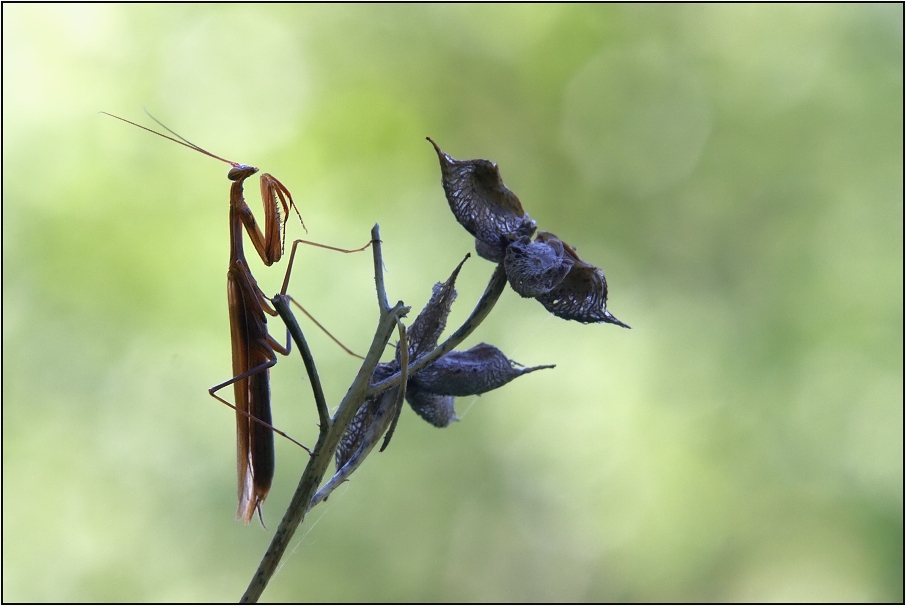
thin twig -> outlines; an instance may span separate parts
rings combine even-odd
[[[329,428],[323,428],[294,495],[256,572],[240,602],[252,603],[257,601],[276,569],[294,533],[303,520],[315,493],[326,473],[341,438],[353,416],[365,399],[365,392],[371,375],[393,333],[396,319],[409,309],[399,304],[390,309],[379,325],[365,360],[342,402]]]
[[[329,429],[331,422],[329,412],[317,369],[311,352],[303,333],[289,307],[288,302],[292,297],[278,294],[272,300],[273,305],[286,325],[302,357],[311,384],[319,418],[320,427]]]
[[[383,271],[382,244],[380,237],[379,225],[376,223],[371,232],[372,239],[371,242],[374,252],[373,256],[374,266],[374,273],[377,296],[380,311],[383,316],[389,309],[389,306],[386,294]]]

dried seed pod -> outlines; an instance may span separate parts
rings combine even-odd
[[[380,397],[376,398],[369,398],[358,410],[341,438],[336,450],[335,458],[337,471],[341,469],[345,463],[349,460],[364,440],[368,428],[373,423]]]
[[[548,232],[540,232],[537,240],[551,242],[555,240],[562,243],[566,255],[573,260],[572,267],[563,279],[549,292],[535,297],[549,311],[560,318],[587,323],[612,323],[627,328],[631,328],[616,318],[606,309],[607,295],[607,283],[602,270],[580,259],[575,250]]]
[[[463,396],[478,395],[500,387],[518,377],[540,369],[553,368],[553,365],[547,365],[525,368],[510,360],[497,348],[484,342],[466,351],[451,351],[421,371],[409,381],[418,388],[438,395]]]
[[[574,264],[574,259],[565,252],[563,243],[555,236],[547,232],[539,232],[533,243],[526,236],[510,244],[506,251],[505,265],[508,281],[515,292],[524,298],[534,297],[548,293],[563,280]]]
[[[448,202],[456,219],[478,242],[476,248],[478,254],[484,258],[497,262],[503,261],[507,245],[512,241],[522,236],[530,236],[535,231],[535,223],[523,209],[518,197],[504,185],[496,163],[482,159],[458,161],[441,150],[434,141],[428,138],[436,150],[442,170],[442,182]]]
[[[406,399],[417,414],[436,427],[445,427],[457,419],[454,407],[454,396],[479,394],[500,387],[517,377],[542,367],[527,369],[519,369],[495,347],[485,344],[481,344],[465,352],[451,351],[409,378],[406,389]],[[465,258],[446,281],[435,285],[430,299],[407,332],[409,346],[410,360],[416,359],[434,349],[444,329],[451,306],[456,296],[455,282]],[[376,422],[372,417],[379,414],[379,403],[368,402],[355,418],[365,425]],[[398,344],[396,360],[380,372],[398,371],[400,365],[400,350]],[[356,431],[363,431],[357,424]]]
[[[454,285],[459,272],[461,268],[470,255],[467,254],[445,282],[436,284],[433,288],[432,296],[407,331],[408,336],[410,361],[414,361],[419,357],[431,351],[437,344],[439,338],[445,328],[447,318],[453,302],[457,295]],[[399,364],[400,358],[399,349],[397,349],[396,359]]]
[[[375,397],[367,399],[359,409],[355,415],[341,438],[337,448],[335,457],[337,470],[341,469],[353,456],[366,439],[375,426],[379,424],[381,417],[387,413],[398,395],[396,389],[389,389]],[[376,366],[371,378],[371,384],[375,384],[390,377],[400,370],[398,365],[394,363],[381,363]],[[379,435],[373,439],[379,439]]]
[[[477,238],[475,240],[475,246],[477,254],[484,259],[497,263],[503,262],[505,258],[505,247],[501,248],[500,243],[488,244]]]
[[[454,407],[454,397],[435,394],[419,387],[416,382],[410,380],[407,385],[406,398],[413,410],[426,421],[437,427],[443,428],[458,420]]]

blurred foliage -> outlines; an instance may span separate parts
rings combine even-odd
[[[225,284],[228,247],[226,166],[96,113],[101,109],[149,124],[143,106],[181,134],[220,155],[272,171],[292,190],[314,241],[361,246],[375,220],[382,223],[390,297],[419,308],[473,244],[446,207],[429,135],[454,157],[492,159],[533,217],[607,272],[611,310],[634,329],[563,322],[509,291],[468,345],[488,340],[524,364],[558,364],[483,397],[459,401],[460,424],[438,431],[406,410],[389,451],[375,456],[307,522],[264,598],[276,601],[903,601],[903,5],[550,6],[3,5],[3,599],[7,601],[232,601],[244,590],[302,470],[306,454],[280,439],[275,486],[264,508],[268,531],[235,523],[233,415],[205,392],[230,374]],[[345,256],[311,248],[300,257],[291,292],[353,348],[365,349],[377,318],[369,254]],[[272,372],[276,424],[303,441],[314,442],[316,414],[295,353]],[[337,404],[358,365],[306,323],[330,401]],[[451,325],[463,320],[490,275],[492,265],[475,257],[463,268]],[[283,266],[266,271],[255,259],[253,269],[266,293],[278,290]]]

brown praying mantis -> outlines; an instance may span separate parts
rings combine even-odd
[[[274,474],[275,462],[273,432],[280,434],[312,454],[309,449],[272,425],[270,402],[269,369],[277,363],[276,353],[289,355],[291,347],[288,330],[286,346],[273,339],[267,329],[267,315],[278,315],[257,283],[249,268],[244,253],[242,232],[244,228],[262,261],[268,267],[282,259],[285,241],[285,218],[292,207],[304,227],[304,223],[288,189],[277,179],[267,172],[260,175],[260,188],[264,211],[263,234],[243,196],[244,181],[258,172],[258,168],[222,158],[192,143],[150,116],[175,138],[112,114],[100,112],[231,165],[228,175],[230,182],[230,260],[227,275],[227,288],[231,338],[233,378],[208,389],[210,395],[236,411],[237,431],[238,510],[237,517],[248,524],[256,511],[261,519],[261,506],[269,491]],[[280,295],[286,296],[297,245],[302,243],[346,253],[363,251],[371,245],[370,241],[362,248],[347,250],[304,240],[294,240]],[[292,298],[288,297],[322,330],[348,353],[356,355],[344,346]],[[234,386],[235,405],[229,403],[215,392],[229,385]]]

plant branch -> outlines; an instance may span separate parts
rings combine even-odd
[[[310,380],[319,418],[319,427],[324,431],[330,428],[331,422],[329,413],[319,376],[312,354],[303,333],[289,307],[290,296],[278,294],[272,300],[274,307],[286,325],[301,355]]]
[[[380,238],[379,224],[375,224],[371,231],[373,254],[375,283],[379,308],[382,316],[389,311],[389,307],[385,287],[383,270],[382,247],[382,242]]]
[[[400,302],[389,309],[384,288],[379,229],[375,224],[372,235],[376,290],[381,314],[372,343],[357,374],[329,424],[322,423],[313,455],[309,459],[298,486],[266,552],[245,593],[240,601],[247,604],[257,602],[272,577],[296,530],[303,520],[312,502],[312,498],[323,479],[336,451],[338,444],[348,425],[366,398],[366,392],[375,368],[384,352],[399,319],[410,310]],[[283,299],[275,297],[274,305],[281,305],[291,318],[291,312]],[[292,323],[298,326],[293,319],[286,324],[292,335]]]
[[[385,432],[385,447],[398,417],[405,391],[404,384],[406,379],[453,349],[469,336],[489,314],[506,286],[507,278],[502,264],[497,266],[484,292],[470,315],[458,329],[438,347],[409,365],[405,330],[399,320],[410,310],[401,301],[391,308],[388,304],[384,281],[382,251],[379,226],[375,225],[371,232],[376,293],[380,312],[379,322],[370,347],[357,374],[331,420],[314,362],[302,332],[289,307],[289,297],[277,294],[272,301],[300,351],[312,384],[320,421],[319,437],[298,486],[266,552],[241,601],[245,603],[257,602],[273,575],[295,532],[304,519],[307,511],[323,500],[359,466]],[[342,437],[353,418],[366,399],[375,397],[393,387],[397,387],[396,393],[383,395],[379,407],[380,419],[369,431],[369,435],[354,457],[318,491]],[[399,329],[405,355],[400,373],[370,387],[371,378],[395,328]]]
[[[393,390],[383,393],[375,404],[374,416],[367,428],[364,436],[355,451],[343,465],[313,496],[309,509],[326,500],[332,492],[348,479],[361,465],[374,448],[379,440],[384,437],[380,452],[387,447],[394,432],[402,409],[405,397],[405,378],[403,382]],[[401,372],[404,377],[408,377],[408,342],[405,328],[402,323],[397,321],[400,339],[401,363]]]

